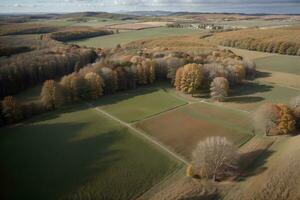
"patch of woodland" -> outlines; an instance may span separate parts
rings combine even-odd
[[[84,27],[86,28],[74,28],[70,30],[69,29],[65,30],[63,30],[51,33],[48,36],[53,39],[58,41],[65,42],[74,40],[78,40],[88,38],[107,35],[113,34],[113,31],[109,30],[101,29],[94,29],[88,28]]]
[[[2,24],[0,27],[0,34],[1,36],[8,35],[14,35],[33,34],[40,34],[49,33],[57,30],[61,27],[45,25],[41,24],[37,24],[31,23],[33,24],[27,23],[5,23],[7,24]]]
[[[59,44],[54,47],[32,51],[20,54],[13,55],[5,59],[0,59],[0,97],[2,97],[15,94],[28,88],[42,83],[46,80],[51,79],[56,79],[64,75],[77,71],[81,68],[90,63],[94,62],[97,58],[97,54],[92,49],[86,48],[82,48],[75,45],[65,45]]]

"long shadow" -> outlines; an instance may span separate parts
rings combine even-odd
[[[227,98],[225,102],[232,102],[241,104],[246,103],[253,103],[262,101],[266,98],[260,97],[247,96],[243,97],[229,97],[228,100]]]
[[[256,78],[263,78],[270,77],[273,75],[269,72],[256,71]]]
[[[14,132],[5,132],[0,136],[1,173],[6,175],[0,179],[1,188],[0,191],[2,199],[57,199],[79,188],[85,183],[100,175],[114,163],[120,159],[119,154],[116,150],[111,150],[111,146],[123,137],[116,132],[108,132],[85,137],[74,134],[88,125],[85,123],[55,123],[57,124],[37,125],[30,125],[14,129]]]
[[[123,91],[116,94],[109,95],[105,96],[98,100],[92,102],[94,105],[99,106],[103,106],[108,105],[115,104],[122,101],[139,96],[144,96],[142,95],[153,93],[159,90],[161,88],[153,86],[152,87],[146,86],[140,86],[140,87],[136,89]]]
[[[241,175],[235,180],[240,181],[242,181],[252,176],[254,176],[264,172],[267,168],[265,165],[265,162],[266,164],[268,158],[275,152],[270,150],[258,149],[260,150],[257,150],[247,153],[241,155],[240,165]]]
[[[232,96],[236,96],[251,95],[251,94],[267,92],[271,91],[274,87],[270,85],[266,85],[258,83],[252,82],[248,82],[248,83],[234,87],[232,92],[231,93]]]

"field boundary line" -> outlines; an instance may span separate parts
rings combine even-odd
[[[137,123],[152,119],[160,116],[166,113],[167,113],[178,110],[179,109],[185,106],[190,105],[189,103],[184,103],[184,104],[176,106],[167,110],[163,111],[160,112],[144,118],[142,119],[131,122],[130,124],[137,124]]]
[[[252,113],[250,111],[242,110],[243,109],[232,108],[217,104],[213,103],[203,100],[199,100],[200,103],[205,103],[206,104],[215,106],[230,110],[233,110],[246,113],[248,114]]]
[[[103,114],[109,118],[115,121],[116,121],[122,125],[123,125],[136,133],[149,141],[167,152],[168,153],[174,157],[178,160],[182,162],[187,165],[190,163],[185,159],[168,149],[167,147],[163,145],[159,142],[155,140],[151,137],[146,134],[142,131],[136,128],[130,124],[123,121],[112,115],[108,113],[91,103],[86,104],[91,108],[92,108],[97,111]]]

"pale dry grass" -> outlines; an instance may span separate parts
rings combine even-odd
[[[300,140],[300,136],[284,139],[280,138],[282,141],[275,145],[272,149],[275,153],[271,154],[271,156],[267,159],[266,159],[264,164],[256,169],[256,175],[254,172],[253,176],[247,179],[239,185],[232,189],[225,198],[227,200],[234,200],[238,199],[249,200],[263,200],[267,199],[278,200],[296,200],[300,199],[300,193],[299,189],[300,177],[299,171],[300,165],[300,157],[299,159],[300,148],[299,144]],[[261,171],[261,169],[265,169]]]

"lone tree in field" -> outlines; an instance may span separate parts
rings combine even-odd
[[[235,146],[224,137],[210,137],[205,140],[199,142],[193,154],[193,172],[201,177],[211,179],[215,181],[223,177],[233,174],[238,167],[237,162],[238,164],[239,155]]]
[[[255,111],[255,112],[253,116],[254,124],[256,129],[264,131],[266,135],[266,136],[275,135],[279,135],[288,134],[292,132],[295,128],[296,121],[292,111],[287,105],[281,104],[265,104],[261,106]]]
[[[260,130],[264,132],[266,136],[268,136],[272,133],[270,132],[273,131],[276,129],[279,118],[280,117],[279,114],[278,110],[276,106],[272,104],[266,104],[262,105],[254,112],[253,117],[254,127],[258,130]]]
[[[202,66],[194,63],[192,64],[188,64],[183,67],[183,71],[180,83],[180,88],[182,92],[189,94],[193,94],[201,85],[203,78]]]
[[[17,122],[23,119],[23,114],[21,108],[19,104],[14,97],[10,96],[8,96],[4,98],[2,102],[2,114],[5,121],[8,124],[12,123]]]
[[[90,96],[93,99],[97,99],[101,96],[103,95],[103,87],[104,83],[101,77],[97,74],[93,72],[90,72],[85,75],[85,79],[87,80],[89,86]]]
[[[229,83],[227,79],[223,77],[218,77],[214,78],[210,86],[210,91],[211,97],[213,100],[220,101],[224,101],[227,96],[228,96],[229,88]]]
[[[294,116],[295,116],[296,120],[295,118],[296,122],[296,127],[299,128],[300,128],[300,95],[299,95],[295,97],[290,100],[289,107],[292,111]]]
[[[62,89],[60,85],[53,80],[48,80],[44,82],[43,87],[41,93],[41,101],[45,108],[51,110],[55,109],[57,108],[63,104],[63,98]]]

